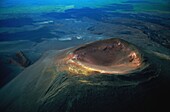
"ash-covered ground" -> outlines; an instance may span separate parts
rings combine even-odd
[[[170,27],[169,14],[153,13],[132,13],[112,12],[112,10],[88,8],[83,8],[79,9],[70,9],[60,13],[58,12],[53,12],[37,14],[36,13],[22,15],[18,14],[12,15],[5,15],[6,17],[0,20],[0,88],[0,110],[9,112],[12,111],[20,112],[40,111],[44,112],[48,111],[53,112],[102,112],[106,111],[111,112],[115,111],[119,112],[129,111],[127,112],[138,111],[153,111],[157,109],[166,110],[169,93],[170,75]],[[61,72],[56,70],[57,66],[55,64],[56,58],[66,49],[73,48],[91,42],[109,38],[119,38],[127,41],[133,44],[139,48],[146,59],[152,65],[147,69],[135,73],[130,75],[110,75],[96,74],[88,76],[81,75],[73,75],[65,71]]]

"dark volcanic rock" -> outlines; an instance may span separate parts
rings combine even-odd
[[[20,51],[16,53],[15,57],[11,58],[10,63],[12,63],[20,66],[26,68],[24,67],[28,67],[31,63],[31,62],[22,51]]]

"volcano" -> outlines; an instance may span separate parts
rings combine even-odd
[[[111,39],[101,40],[76,47],[63,50],[52,50],[47,52],[35,63],[26,69],[14,79],[0,90],[0,110],[4,112],[11,112],[9,111],[18,112],[48,112],[46,111],[55,112],[93,112],[95,111],[102,112],[106,110],[109,112],[116,111],[124,111],[128,109],[130,111],[136,111],[140,108],[146,107],[146,102],[151,101],[154,97],[149,97],[150,99],[143,100],[147,95],[147,97],[151,95],[152,91],[158,92],[159,88],[152,88],[160,84],[156,81],[155,81],[160,74],[157,64],[158,63],[157,58],[140,49],[134,45],[122,39],[113,38]]]

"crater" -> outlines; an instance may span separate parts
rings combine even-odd
[[[111,38],[113,39],[102,40],[95,42],[90,43],[79,47],[75,49],[70,53],[66,56],[71,58],[67,61],[69,67],[69,71],[70,71],[77,74],[83,74],[87,75],[92,74],[95,72],[97,73],[116,74],[127,74],[133,72],[138,71],[146,67],[146,65],[148,64],[144,63],[144,59],[141,52],[139,51],[137,47],[124,40],[116,38]]]

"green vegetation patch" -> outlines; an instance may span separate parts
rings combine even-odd
[[[170,13],[170,9],[169,4],[134,4],[134,11],[137,12],[153,12],[166,13]]]
[[[7,8],[1,8],[1,9],[0,13],[3,14],[11,14],[26,13],[34,13],[49,12],[64,12],[66,10],[74,8],[74,5],[69,5],[67,6],[30,6],[32,7],[28,6],[24,7],[20,6]]]

